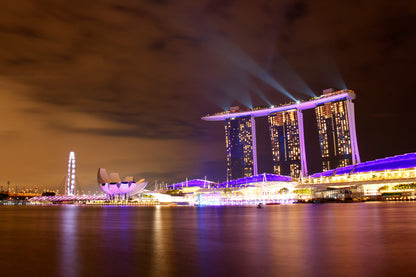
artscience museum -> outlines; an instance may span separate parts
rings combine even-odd
[[[108,174],[105,168],[99,168],[97,175],[97,181],[102,191],[107,194],[110,199],[114,199],[116,195],[120,197],[124,196],[126,198],[133,195],[143,192],[148,182],[143,179],[138,180],[140,181],[134,181],[133,176],[127,176],[122,181],[118,173],[112,173]]]

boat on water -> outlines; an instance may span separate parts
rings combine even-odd
[[[263,203],[259,203],[257,206],[258,209],[264,208],[264,207]]]
[[[266,205],[280,205],[280,203],[266,203]]]

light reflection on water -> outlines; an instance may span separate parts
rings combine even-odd
[[[415,276],[416,268],[413,264],[416,257],[416,203],[411,202],[329,204],[313,205],[283,205],[258,209],[251,207],[148,207],[144,208],[126,207],[51,206],[47,207],[0,206],[2,222],[0,226],[0,264],[1,276],[133,276],[321,276]]]
[[[61,254],[59,270],[64,277],[70,277],[77,276],[78,274],[77,270],[79,262],[77,259],[77,255],[73,253],[77,253],[78,233],[78,223],[77,218],[80,207],[76,206],[66,206],[66,208],[62,210],[61,217],[61,233],[60,231],[61,241],[59,247]]]

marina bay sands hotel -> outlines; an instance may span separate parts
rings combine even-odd
[[[354,108],[355,93],[351,90],[345,90],[335,91],[328,89],[323,91],[323,95],[306,102],[298,102],[291,104],[267,108],[255,108],[251,110],[241,110],[237,107],[232,107],[227,111],[206,116],[201,119],[209,121],[224,121],[226,146],[227,176],[229,180],[250,176],[258,174],[257,161],[257,146],[255,118],[267,116],[269,125],[274,174],[291,176],[295,178],[308,176],[308,171],[305,147],[305,139],[303,117],[303,110],[315,109],[318,131],[323,171],[354,164],[360,163],[356,134]]]

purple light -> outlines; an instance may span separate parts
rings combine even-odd
[[[130,193],[134,194],[139,192],[144,189],[144,188],[147,184],[147,182],[142,181],[138,183],[137,183],[133,181],[128,181],[130,182],[112,183],[104,183],[100,185],[100,186],[103,191],[104,192],[109,195],[119,195],[130,194]]]
[[[415,168],[416,166],[416,153],[409,153],[406,154],[380,159],[375,160],[339,168],[311,175],[312,178],[326,177],[334,175],[352,174],[357,173],[361,173],[375,171],[379,171],[400,169]]]
[[[112,195],[112,191],[108,188],[108,184],[104,183],[105,184],[101,184],[101,188],[104,192],[105,193],[111,195]]]
[[[104,195],[83,195],[79,196],[75,195],[60,195],[58,196],[44,196],[34,197],[30,199],[29,200],[29,201],[34,202],[34,201],[45,202],[52,202],[77,201],[81,201],[102,200],[106,200],[107,197]]]
[[[122,182],[118,173],[111,173],[109,177],[105,168],[99,168],[97,175],[97,180],[100,187],[103,192],[111,196],[118,195],[135,194],[143,191],[147,184],[147,180],[146,182],[145,179],[142,179],[137,182],[133,181],[133,177],[128,176]]]
[[[403,168],[412,168],[416,167],[416,153],[411,153],[398,156],[390,157],[373,161],[357,164],[357,165],[352,173],[356,173],[374,171],[391,170]]]
[[[200,188],[207,187],[213,185],[215,185],[215,182],[210,181],[201,179],[195,179],[191,180],[174,184],[168,186],[169,189],[175,189],[185,187],[202,187]]]
[[[292,181],[292,177],[265,173],[264,174],[256,175],[233,180],[227,182],[217,183],[210,181],[198,179],[191,180],[179,183],[168,186],[168,189],[179,189],[185,187],[200,187],[202,188],[207,187],[224,188],[229,187],[233,187],[254,186],[250,183],[267,182],[288,182]]]
[[[229,111],[203,117],[201,119],[208,121],[222,121],[228,118],[248,116],[260,117],[264,116],[268,116],[269,114],[284,111],[295,109],[300,110],[312,109],[319,105],[330,102],[346,99],[350,100],[355,99],[355,93],[351,90],[343,90],[338,93],[328,96],[322,96],[312,100],[308,101],[275,107],[271,108],[255,110],[246,111],[238,112],[229,112]]]

